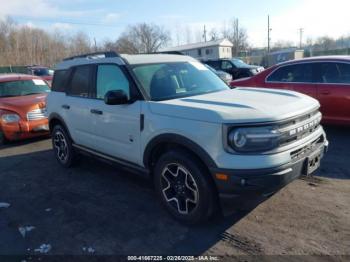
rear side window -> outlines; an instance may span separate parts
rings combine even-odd
[[[220,61],[207,61],[209,62],[205,62],[212,67],[217,70],[220,70]]]
[[[302,64],[286,66],[281,67],[275,71],[267,78],[267,82],[284,82],[289,83],[287,82],[294,83],[309,83],[313,82],[312,66],[311,62],[307,64]]]
[[[345,84],[350,84],[350,64],[344,63],[320,63],[319,66],[318,71],[319,73],[317,78],[319,83],[331,83],[338,84],[336,83]]]
[[[69,95],[83,97],[89,97],[89,92],[92,74],[92,67],[89,65],[85,65],[83,66],[79,66],[75,68],[74,68],[69,87],[67,94]]]
[[[52,91],[59,92],[65,92],[65,86],[67,82],[68,74],[69,76],[68,70],[58,70],[56,71],[55,71],[52,84]]]

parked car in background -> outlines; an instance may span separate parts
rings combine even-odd
[[[335,124],[350,125],[350,56],[331,56],[327,57],[315,57],[285,62],[271,67],[257,75],[252,77],[238,80],[231,82],[231,87],[252,87],[273,88],[293,90],[309,95],[319,100],[324,123]]]
[[[232,76],[229,74],[223,71],[219,70],[217,70],[213,68],[207,64],[205,64],[206,67],[213,72],[218,76],[226,83],[229,85],[230,84],[232,80]]]
[[[46,104],[45,100],[47,95],[50,90],[46,82],[40,78],[35,76],[16,74],[4,74],[0,76],[0,144],[5,142],[8,140],[15,140],[39,136],[48,134],[48,122],[46,114]]]
[[[264,67],[259,66],[249,65],[243,62],[242,60],[233,58],[234,59],[227,59],[209,60],[201,61],[206,64],[207,64],[212,67],[216,70],[221,70],[231,75],[233,79],[237,79],[241,78],[248,77],[255,75],[260,72],[264,70]]]
[[[48,67],[40,66],[30,66],[32,67],[28,67],[28,72],[29,74],[41,77],[43,79],[48,82],[49,85],[51,86],[52,81],[53,77],[53,70],[49,69]]]
[[[158,197],[170,213],[179,220],[186,223],[196,223],[207,219],[216,213],[219,198],[223,207],[240,196],[242,201],[251,196],[269,196],[302,175],[309,175],[319,168],[323,154],[327,151],[328,143],[324,130],[320,124],[321,116],[317,100],[297,92],[241,88],[231,89],[203,64],[188,56],[155,54],[141,55],[119,55],[113,52],[105,52],[68,58],[57,65],[51,93],[47,96],[47,108],[53,148],[58,163],[65,167],[70,167],[78,157],[78,153],[83,153],[117,163],[131,170],[150,175],[153,180]]]

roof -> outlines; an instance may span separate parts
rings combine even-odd
[[[21,74],[9,73],[11,74],[0,74],[0,82],[14,81],[19,80],[27,80],[36,79],[40,79],[42,78],[33,75]]]
[[[168,48],[163,49],[162,52],[171,51],[179,51],[190,50],[194,49],[210,47],[215,46],[220,46],[233,47],[233,46],[232,42],[227,39],[218,39],[220,40],[215,40],[204,42],[196,43]]]
[[[130,64],[132,65],[137,64],[148,64],[157,63],[178,62],[191,62],[198,61],[192,57],[181,55],[159,54],[149,54],[129,55],[123,54],[121,56]]]
[[[308,62],[327,61],[343,61],[350,62],[350,56],[316,56],[314,57],[303,58],[299,59],[286,61],[278,64],[278,65],[289,64],[304,62]]]

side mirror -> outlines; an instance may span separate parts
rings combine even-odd
[[[127,95],[123,90],[111,90],[106,93],[104,99],[105,104],[110,105],[118,105],[130,103]]]

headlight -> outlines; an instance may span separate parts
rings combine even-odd
[[[20,116],[16,114],[3,114],[1,117],[2,121],[5,123],[12,123],[19,122],[20,118]]]
[[[232,129],[228,134],[228,145],[234,150],[238,152],[258,152],[270,150],[278,146],[280,137],[280,133],[272,127],[249,127],[247,128],[240,128]]]

